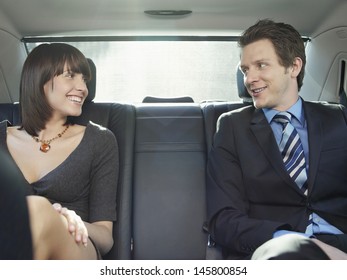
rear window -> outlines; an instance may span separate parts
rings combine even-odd
[[[234,101],[238,100],[236,81],[236,71],[239,60],[239,49],[235,38],[226,37],[215,40],[209,37],[205,41],[198,37],[188,40],[162,39],[151,40],[147,37],[117,40],[96,40],[85,38],[70,39],[53,37],[55,42],[65,42],[78,48],[89,58],[93,60],[97,68],[97,85],[95,101],[138,102],[142,102],[145,96],[170,97],[191,96],[195,102],[200,102],[213,100],[224,101]],[[23,39],[29,52],[36,46],[42,43],[54,41],[48,38]]]

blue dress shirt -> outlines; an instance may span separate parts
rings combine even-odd
[[[287,111],[291,113],[294,117],[292,119],[291,124],[294,126],[298,133],[303,146],[303,148],[305,155],[307,175],[309,168],[309,152],[308,141],[307,126],[302,104],[302,99],[298,97],[298,101],[291,107]],[[301,234],[310,237],[314,236],[316,234],[343,234],[340,230],[330,224],[318,215],[313,212],[311,216],[310,214],[310,219],[312,219],[312,223],[308,226],[305,233],[301,233],[284,230],[280,230],[275,232],[273,236],[276,237],[286,234],[292,233]],[[272,129],[276,140],[279,145],[282,133],[282,125],[276,121],[272,122],[273,117],[280,112],[276,110],[264,108],[263,110],[264,114]]]

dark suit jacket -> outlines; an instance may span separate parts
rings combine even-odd
[[[226,249],[229,258],[248,258],[256,248],[266,241],[272,238],[274,232],[279,229],[285,229],[304,232],[308,223],[308,216],[313,211],[347,234],[347,113],[345,108],[339,105],[304,102],[304,110],[307,123],[309,148],[308,197],[304,195],[286,172],[273,132],[262,111],[251,106],[223,114],[219,119],[212,149],[209,156],[207,171],[207,195],[208,213],[212,238]]]
[[[21,174],[18,173],[18,169],[5,152],[0,148],[0,226],[0,260],[27,260],[33,258],[32,238],[30,229],[29,216],[26,199],[26,191],[27,183],[22,178]]]

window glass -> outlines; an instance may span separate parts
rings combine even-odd
[[[236,83],[236,70],[239,60],[239,50],[235,41],[138,41],[80,41],[72,42],[67,43],[73,45],[79,49],[89,58],[93,60],[97,68],[97,85],[95,101],[137,102],[141,102],[145,96],[172,97],[191,96],[195,102],[200,102],[212,100],[227,101],[234,101],[239,100]],[[29,51],[42,42],[26,43]]]

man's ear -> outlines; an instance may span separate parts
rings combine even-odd
[[[298,76],[301,71],[302,67],[302,62],[301,58],[297,57],[295,57],[293,63],[292,67],[291,72],[292,77],[295,78]]]

